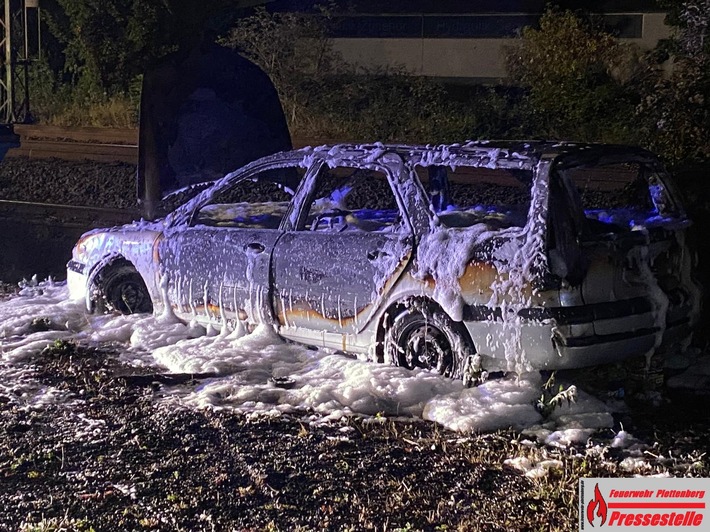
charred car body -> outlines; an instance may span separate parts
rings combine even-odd
[[[690,273],[694,257],[684,241],[688,220],[661,165],[653,155],[641,149],[607,145],[558,144],[535,141],[432,146],[381,145],[334,145],[286,152],[260,159],[212,184],[158,222],[141,222],[85,234],[74,248],[67,275],[72,297],[85,298],[88,309],[174,313],[178,318],[230,329],[269,324],[287,339],[364,355],[381,362],[434,369],[445,375],[459,378],[476,353],[486,369],[515,370],[573,368],[612,362],[649,353],[667,343],[688,340],[699,310],[699,293]]]

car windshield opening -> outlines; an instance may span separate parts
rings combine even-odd
[[[200,225],[226,227],[260,229],[278,229],[289,208],[292,196],[290,192],[283,184],[281,176],[285,172],[297,172],[303,175],[305,168],[287,168],[269,169],[257,173],[246,179],[217,191],[209,201],[197,210],[193,217],[193,225]]]

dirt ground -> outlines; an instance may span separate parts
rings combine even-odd
[[[487,434],[456,434],[424,421],[378,418],[353,418],[341,422],[320,424],[313,413],[275,418],[241,415],[227,410],[189,410],[168,399],[172,381],[161,374],[140,374],[116,361],[116,353],[58,343],[39,355],[16,388],[0,396],[0,530],[360,530],[575,530],[577,482],[580,477],[629,475],[622,464],[628,453],[607,446],[613,433],[601,433],[585,445],[564,449],[541,447],[510,430]],[[643,474],[665,472],[686,476],[708,476],[708,425],[702,399],[624,415],[617,422],[650,445]],[[518,456],[534,461],[559,460],[542,478],[530,478],[503,462]],[[46,400],[29,404],[26,399],[44,388]]]

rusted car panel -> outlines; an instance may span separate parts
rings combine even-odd
[[[481,142],[447,146],[341,145],[301,149],[264,158],[220,180],[159,222],[135,224],[85,235],[75,248],[68,272],[71,295],[85,298],[90,307],[107,294],[121,294],[121,288],[101,286],[100,280],[117,278],[106,274],[117,261],[134,266],[155,309],[224,329],[270,323],[286,338],[361,354],[409,367],[428,367],[454,377],[462,376],[475,355],[486,369],[522,370],[582,367],[652,353],[669,341],[686,340],[699,312],[700,295],[692,276],[693,254],[683,239],[689,223],[663,169],[653,155],[637,148],[533,142]],[[292,181],[298,171],[301,185],[285,194],[283,183]],[[132,298],[137,284],[134,277],[123,297]],[[108,301],[109,309],[132,305]],[[260,191],[272,194],[264,199],[253,196]]]

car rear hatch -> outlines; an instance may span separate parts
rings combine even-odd
[[[565,341],[569,347],[584,347],[626,343],[629,356],[659,346],[666,330],[678,332],[677,337],[687,337],[698,310],[698,289],[691,276],[692,254],[685,243],[685,231],[689,223],[660,164],[649,154],[641,150],[597,147],[574,157],[561,158],[554,167],[551,178],[550,226],[551,230],[549,252],[553,272],[567,281],[566,296],[576,299],[586,310],[568,323]]]

